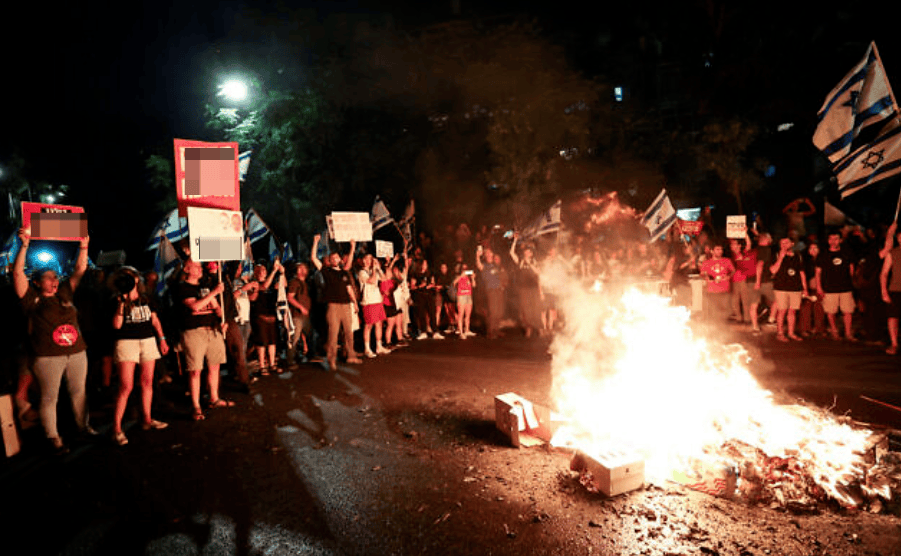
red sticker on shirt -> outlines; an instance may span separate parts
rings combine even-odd
[[[66,347],[74,345],[78,338],[78,331],[72,324],[64,324],[57,327],[53,332],[52,336],[54,341],[57,345]]]

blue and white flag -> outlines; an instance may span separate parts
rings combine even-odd
[[[283,242],[283,251],[282,262],[289,262],[295,260],[294,254],[291,246],[289,242]]]
[[[251,154],[253,153],[252,149],[238,155],[238,159],[239,167],[239,181],[245,181],[248,172]]]
[[[561,215],[562,201],[559,200],[546,211],[537,219],[527,226],[522,232],[522,236],[526,239],[559,231],[561,226]]]
[[[295,328],[292,316],[288,304],[286,292],[286,276],[281,276],[278,280],[276,306],[277,318],[285,328],[289,338],[293,336]]]
[[[157,289],[156,293],[161,294],[165,289],[171,275],[178,266],[181,260],[172,244],[166,237],[162,237],[158,245],[158,250],[155,258],[154,269],[157,273],[158,277]]]
[[[252,208],[248,210],[245,220],[246,236],[252,244],[263,238],[270,230],[268,226],[262,220],[254,209]]]
[[[650,233],[650,242],[655,241],[662,237],[677,219],[677,214],[666,193],[664,188],[650,206],[639,222],[648,229]]]
[[[7,266],[13,264],[21,245],[18,235],[18,230],[15,229],[0,249],[0,270],[4,275],[6,272]]]
[[[370,219],[372,226],[372,231],[374,232],[386,226],[391,225],[394,221],[383,201],[377,196],[372,209]]]
[[[187,219],[184,217],[178,217],[178,209],[174,209],[159,222],[149,240],[146,249],[148,251],[157,248],[160,244],[164,236],[169,242],[174,243],[188,236],[188,231]]]
[[[889,82],[874,42],[871,43],[865,56],[828,95],[818,114],[819,121],[812,142],[835,164],[850,153],[852,143],[863,129],[886,120],[898,112]]]
[[[270,235],[268,256],[270,261],[271,262],[278,258],[282,256],[281,250],[274,237]]]
[[[901,124],[896,120],[889,124],[889,128],[872,142],[859,148],[834,167],[834,171],[838,184],[838,189],[842,198],[846,197],[880,181],[893,177],[901,173]]]

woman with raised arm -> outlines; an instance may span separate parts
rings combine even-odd
[[[39,415],[46,435],[56,453],[61,454],[69,451],[60,437],[57,427],[57,402],[62,380],[65,376],[76,424],[81,433],[96,434],[89,425],[85,388],[88,368],[85,343],[77,321],[77,312],[72,300],[73,296],[87,268],[89,237],[81,239],[79,252],[73,272],[67,280],[61,282],[55,270],[42,267],[34,271],[30,282],[24,272],[26,255],[30,241],[30,229],[20,228],[19,235],[22,245],[17,255],[13,269],[14,287],[28,319],[29,337],[34,358],[33,370],[40,388],[41,396]]]

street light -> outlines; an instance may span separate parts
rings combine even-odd
[[[247,99],[248,95],[248,87],[244,82],[238,79],[230,79],[219,87],[219,95],[224,97],[229,100],[235,102],[241,102]]]

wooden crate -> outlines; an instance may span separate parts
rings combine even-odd
[[[613,496],[637,489],[643,485],[645,477],[645,468],[644,459],[638,454],[629,450],[610,447],[590,455],[580,451],[575,453],[570,465],[571,469],[591,478],[590,488],[601,492],[608,496]]]
[[[0,396],[0,431],[2,435],[6,456],[9,457],[18,454],[21,448],[19,435],[14,416],[14,406],[12,396],[7,394]]]

